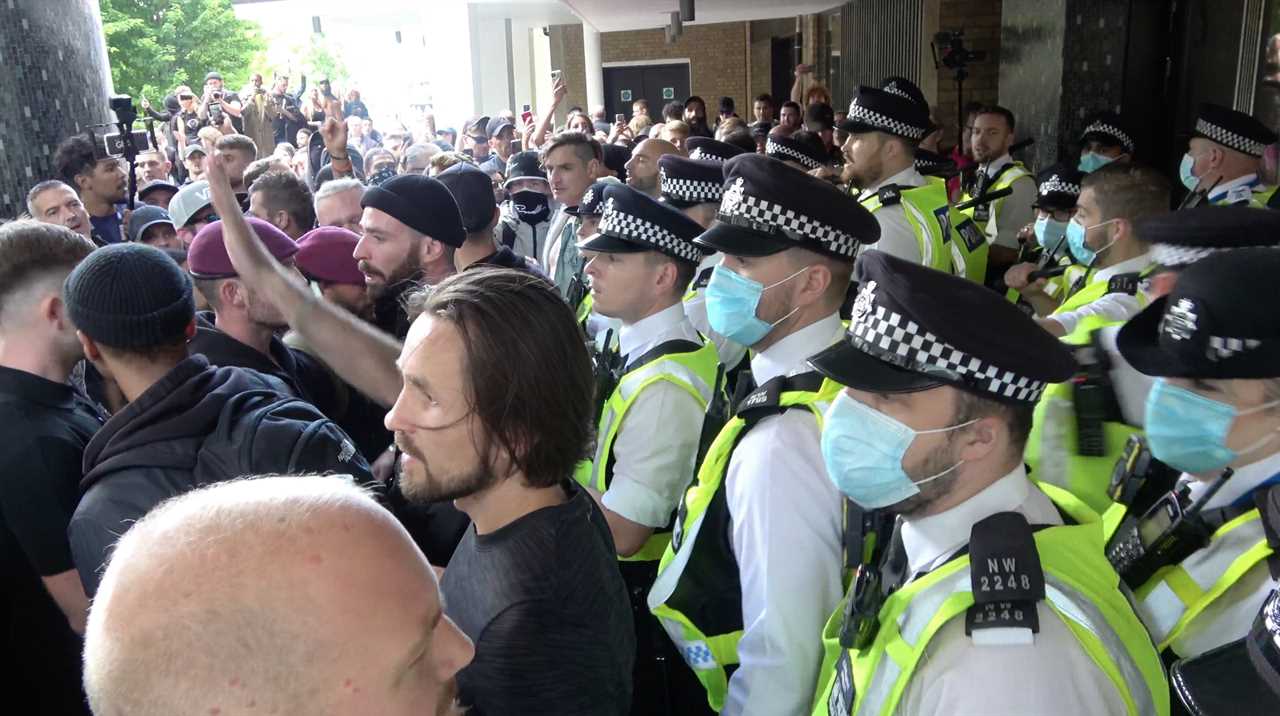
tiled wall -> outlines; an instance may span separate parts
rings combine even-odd
[[[83,129],[86,125],[104,122],[111,118],[107,102],[109,77],[97,0],[0,0],[0,219],[8,219],[25,210],[25,193],[34,183],[52,177],[52,158],[59,141]]]

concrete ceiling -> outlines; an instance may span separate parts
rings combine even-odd
[[[664,27],[670,21],[670,13],[678,8],[679,0],[560,0],[586,23],[603,32]],[[705,24],[787,17],[820,12],[838,7],[842,0],[800,0],[788,3],[780,3],[776,0],[695,0],[695,24]]]

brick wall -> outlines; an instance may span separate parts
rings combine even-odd
[[[738,107],[743,107],[748,95],[746,66],[748,61],[746,38],[746,22],[685,25],[683,34],[672,44],[667,44],[663,29],[601,33],[601,50],[602,62],[651,61],[680,58],[690,59],[691,92],[707,100],[709,112],[715,112],[715,103],[720,96],[732,96]]]
[[[964,102],[976,101],[984,103],[998,102],[1002,0],[939,0],[939,31],[965,30],[964,42],[967,49],[987,52],[986,60],[972,63],[968,68],[969,75],[964,82],[963,95]],[[937,71],[938,92],[934,119],[947,128],[943,142],[948,145],[955,142],[957,115],[957,88],[952,71],[941,66]],[[926,43],[933,38],[923,38]]]

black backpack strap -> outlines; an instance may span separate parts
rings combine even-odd
[[[504,222],[501,224],[502,228],[502,233],[501,244],[509,249],[513,249],[516,237],[516,230],[509,224]]]
[[[807,372],[794,376],[779,376],[765,383],[749,394],[736,405],[735,414],[745,420],[748,429],[761,419],[768,416],[785,412],[787,407],[781,405],[781,393],[798,391],[809,392],[817,392],[822,385],[823,377],[815,372]]]
[[[674,354],[694,352],[704,347],[693,341],[682,339],[675,339],[660,344],[629,363],[622,371],[623,375],[665,356]]]
[[[1034,529],[1022,514],[1015,512],[1000,512],[979,521],[972,527],[969,548],[971,588],[974,600],[966,615],[966,634],[972,637],[975,631],[999,628],[1028,629],[1029,636],[1039,631],[1037,603],[1045,598],[1045,579],[1034,537]]]

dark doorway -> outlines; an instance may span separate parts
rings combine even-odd
[[[775,117],[780,115],[781,104],[790,99],[792,89],[795,79],[794,73],[796,65],[796,44],[794,36],[771,38],[771,91],[778,108]]]
[[[607,117],[611,122],[616,114],[624,114],[629,121],[632,117],[631,108],[633,101],[642,98],[648,100],[650,117],[656,122],[661,122],[662,106],[671,101],[683,103],[690,93],[690,71],[688,63],[673,63],[668,64],[614,67],[603,68],[603,79]]]

